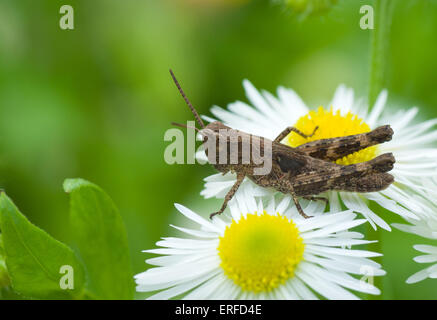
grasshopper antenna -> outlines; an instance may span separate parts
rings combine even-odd
[[[174,74],[172,70],[171,69],[169,70],[174,82],[176,85],[179,91],[184,99],[186,103],[189,107],[195,118],[197,122],[200,126],[201,128],[205,128],[205,126],[199,115],[186,96],[179,83]]]
[[[182,124],[174,122],[171,122],[171,126],[172,125],[184,128],[188,128],[193,129],[200,133],[202,132],[198,129],[198,128],[186,125],[187,124]]]

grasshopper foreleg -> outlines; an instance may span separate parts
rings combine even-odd
[[[245,175],[243,174],[238,174],[237,176],[237,180],[230,190],[228,192],[225,197],[224,202],[220,210],[214,213],[210,214],[210,219],[212,219],[215,215],[219,215],[224,212],[224,211],[226,208],[228,203],[233,197],[237,191],[239,187],[243,181],[245,177]]]
[[[308,138],[313,136],[317,130],[318,128],[318,126],[317,125],[312,133],[313,134],[307,135],[305,134],[301,132],[301,131],[294,127],[288,127],[283,130],[275,139],[274,142],[280,143],[290,132],[294,132],[303,137],[304,138]]]

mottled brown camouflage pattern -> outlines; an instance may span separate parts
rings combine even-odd
[[[394,177],[387,172],[391,170],[395,162],[394,156],[390,153],[383,154],[367,162],[349,165],[337,165],[334,161],[365,148],[391,140],[393,132],[389,125],[379,127],[367,133],[335,138],[313,141],[295,148],[279,143],[292,131],[304,137],[309,137],[293,127],[288,127],[273,141],[266,138],[248,134],[228,127],[218,121],[213,122],[205,126],[199,115],[186,96],[171,70],[171,75],[178,89],[194,116],[201,129],[205,145],[209,145],[215,153],[206,151],[210,163],[219,171],[223,173],[232,172],[237,174],[237,181],[225,197],[224,202],[220,210],[210,215],[210,218],[223,212],[246,176],[261,187],[272,188],[285,194],[291,194],[298,211],[303,217],[308,218],[299,204],[298,197],[314,200],[326,200],[328,199],[313,196],[329,190],[357,192],[373,192],[385,189],[394,181]],[[257,169],[265,167],[265,159],[270,160],[271,170],[266,174],[256,175]],[[249,148],[250,159],[244,156],[243,147]],[[219,157],[224,155],[224,159]]]
[[[314,198],[313,196],[329,190],[357,192],[371,192],[383,190],[389,186],[394,180],[393,176],[388,173],[393,167],[395,161],[394,156],[390,153],[383,154],[367,162],[349,165],[341,165],[331,162],[368,147],[391,140],[393,132],[389,125],[379,127],[371,132],[343,137],[313,141],[295,148],[290,147],[279,142],[291,131],[299,132],[290,126],[273,141],[232,129],[217,121],[207,125],[202,131],[205,135],[204,142],[210,137],[214,137],[216,142],[216,158],[210,160],[218,171],[225,173],[230,172],[237,173],[237,181],[233,187],[226,196],[222,208],[211,216],[222,213],[225,209],[228,201],[231,200],[245,176],[261,187],[272,188],[285,194],[291,194],[301,214],[307,218],[296,199],[298,197]],[[242,152],[242,141],[250,141],[251,147],[258,146],[263,147],[264,143],[272,143],[271,153],[272,169],[269,174],[261,175],[254,175],[254,169],[261,166],[259,159],[251,159],[251,163],[243,163]],[[232,164],[230,160],[231,135],[237,135],[238,147],[238,162]],[[227,148],[228,163],[219,164],[219,155],[222,146]],[[229,130],[230,134],[224,138],[227,144],[219,146],[218,139],[220,130]],[[262,149],[259,154],[266,156]],[[205,130],[209,130],[206,135]],[[325,198],[316,198],[320,200]]]

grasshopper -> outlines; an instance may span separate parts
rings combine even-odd
[[[329,190],[365,193],[379,191],[384,189],[394,182],[394,177],[388,173],[394,167],[395,159],[392,153],[382,154],[369,161],[348,165],[340,165],[333,162],[338,159],[368,147],[392,140],[393,131],[389,125],[381,126],[369,132],[365,133],[335,138],[323,139],[306,143],[295,148],[280,143],[289,133],[294,132],[303,137],[307,138],[313,136],[318,127],[308,135],[293,127],[287,127],[273,140],[239,131],[231,128],[218,121],[211,122],[206,127],[197,112],[188,99],[171,69],[170,72],[173,80],[201,129],[194,128],[203,136],[203,145],[211,139],[215,141],[222,139],[225,143],[213,143],[216,148],[214,155],[210,155],[211,147],[205,150],[209,160],[217,170],[223,173],[231,172],[237,174],[237,179],[235,183],[225,196],[224,202],[220,210],[211,214],[210,219],[224,212],[228,203],[233,197],[246,176],[257,185],[268,188],[273,188],[284,194],[290,194],[299,213],[305,218],[310,218],[303,210],[298,200],[299,197],[310,200],[322,200],[328,203],[328,199],[315,196]],[[228,152],[231,148],[231,143],[237,141],[241,148],[245,141],[249,143],[250,149],[259,151],[258,156],[253,157],[257,153],[252,152],[252,159],[246,162],[239,147],[236,153]],[[271,159],[271,170],[264,174],[257,174],[256,170],[265,164],[265,159]],[[224,151],[228,151],[225,163],[220,163],[218,155]],[[223,132],[231,133],[224,136]],[[265,148],[266,144],[272,148]],[[173,125],[186,126],[173,123]],[[232,156],[235,161],[231,161]]]

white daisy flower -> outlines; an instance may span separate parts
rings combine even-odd
[[[435,180],[431,179],[427,179],[424,183],[426,189],[422,191],[422,195],[410,195],[408,200],[415,208],[417,215],[421,218],[420,220],[406,219],[409,224],[393,224],[393,226],[403,231],[417,235],[427,239],[437,240],[437,202],[434,200],[437,196],[437,184]],[[437,241],[435,246],[431,245],[415,245],[414,248],[418,251],[426,254],[415,257],[414,260],[418,263],[436,263],[414,274],[407,279],[407,283],[415,283],[423,280],[427,278],[437,278]]]
[[[276,205],[273,197],[265,208],[261,199],[257,204],[254,196],[240,194],[229,203],[230,216],[225,214],[210,221],[203,218],[198,214],[179,204],[174,204],[178,211],[198,226],[194,228],[171,226],[186,234],[186,238],[167,237],[157,242],[158,249],[146,250],[145,252],[162,255],[146,260],[149,265],[157,266],[135,276],[138,292],[160,291],[148,299],[166,299],[183,297],[185,299],[316,299],[323,297],[330,299],[358,299],[350,290],[377,295],[381,292],[373,285],[359,279],[364,275],[381,276],[385,274],[380,265],[369,258],[379,256],[379,253],[345,248],[351,246],[372,243],[363,239],[362,233],[347,231],[367,221],[363,219],[355,219],[356,215],[351,210],[327,215],[319,215],[320,209],[312,203],[307,202],[306,211],[316,217],[304,220],[297,212],[295,207],[290,205],[290,197],[285,197]]]
[[[403,217],[418,218],[404,207],[402,194],[402,187],[421,188],[418,179],[437,173],[437,148],[431,145],[437,141],[437,133],[434,129],[437,119],[415,124],[412,123],[419,110],[415,107],[408,110],[384,112],[388,91],[382,91],[370,113],[362,100],[354,99],[354,91],[340,84],[326,110],[322,106],[315,110],[310,110],[293,90],[282,87],[277,88],[277,98],[265,91],[260,92],[246,79],[243,84],[248,98],[253,107],[245,103],[238,101],[228,105],[228,110],[215,106],[210,110],[216,119],[204,116],[205,120],[212,122],[218,120],[230,127],[274,140],[287,126],[293,126],[307,134],[311,134],[316,126],[320,127],[311,138],[304,138],[292,132],[281,142],[294,147],[315,140],[364,133],[381,125],[390,124],[394,132],[393,139],[388,142],[361,150],[336,161],[336,163],[345,165],[370,160],[383,153],[392,152],[397,160],[391,173],[395,178],[395,183],[385,190],[371,193],[329,192],[325,195],[330,199],[330,206],[335,212],[340,209],[340,198],[347,208],[360,213],[368,220],[375,229],[379,226],[387,230],[391,230],[389,225],[369,208],[366,202],[371,199],[381,206]],[[222,198],[236,181],[236,175],[231,173],[224,175],[220,173],[205,178],[205,187],[201,194],[206,198],[214,197]],[[240,189],[251,183],[246,177]],[[205,155],[199,152],[197,156],[203,160],[207,160]],[[268,190],[258,190],[260,194],[268,193]]]

